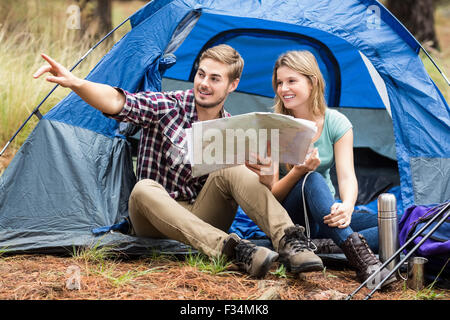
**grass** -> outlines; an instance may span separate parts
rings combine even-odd
[[[2,247],[4,248],[0,248],[0,260],[8,251],[6,247]]]
[[[153,254],[145,260],[138,266],[124,272],[121,270],[122,264],[119,260],[119,255],[113,246],[101,246],[101,239],[92,246],[79,248],[73,248],[72,257],[75,261],[69,268],[78,268],[75,262],[81,261],[85,266],[83,272],[84,276],[97,277],[101,277],[107,280],[114,288],[132,285],[139,285],[139,280],[151,274],[163,272],[167,271],[168,265],[176,260],[173,257],[159,254]],[[195,269],[199,272],[214,276],[222,276],[237,273],[229,270],[231,263],[223,256],[215,258],[210,258],[204,254],[200,253],[190,253],[186,255],[184,262],[180,264],[180,268],[187,266]]]
[[[416,297],[417,299],[422,300],[434,300],[439,299],[443,297],[443,293],[437,292],[434,288],[436,283],[442,273],[445,269],[450,259],[447,259],[446,263],[444,265],[438,274],[435,279],[430,285],[423,289],[417,292]]]
[[[114,251],[114,247],[110,246],[101,246],[99,240],[94,246],[90,247],[83,247],[77,248],[73,247],[73,251],[72,256],[75,260],[81,260],[86,263],[90,262],[91,263],[103,263],[109,259],[113,259],[118,257],[118,252]]]
[[[0,0],[0,137],[0,150],[4,146],[32,111],[54,86],[43,79],[33,79],[32,74],[46,62],[40,56],[41,51],[46,53],[65,66],[69,68],[75,64],[90,47],[89,41],[81,41],[77,35],[79,31],[66,28],[67,15],[66,10],[73,1],[63,0],[38,0],[18,1]],[[82,78],[86,77],[90,71],[111,47],[113,43],[119,40],[130,28],[129,22],[112,35],[114,40],[110,43],[103,43],[95,50],[74,70],[74,74]],[[114,2],[113,9],[113,25],[117,25],[146,2],[140,1],[132,1],[126,3]],[[71,90],[59,87],[39,109],[44,114],[66,96]],[[37,118],[33,117],[15,139],[10,148],[17,150],[24,142],[37,123]]]
[[[410,300],[433,300],[448,299],[448,297],[444,294],[442,290],[435,289],[435,286],[438,280],[442,273],[446,268],[450,260],[449,258],[436,276],[433,282],[424,288],[418,291],[408,290],[407,285],[407,280],[403,280],[403,290],[404,294],[402,298]]]
[[[272,272],[269,272],[273,275],[279,278],[287,278],[287,272],[286,267],[282,264],[280,264],[276,270]]]
[[[159,255],[155,258],[151,257],[119,260],[115,258],[88,259],[87,268],[83,266],[84,258],[62,257],[50,255],[11,255],[0,259],[0,299],[33,300],[86,300],[91,299],[112,300],[139,300],[144,299],[163,300],[199,300],[203,299],[246,300],[258,299],[271,288],[276,288],[282,300],[309,300],[314,299],[327,300],[331,298],[318,293],[333,291],[346,295],[354,290],[359,284],[356,279],[354,270],[333,269],[333,277],[324,277],[324,273],[320,271],[296,275],[287,273],[285,278],[276,274],[282,270],[278,264],[274,265],[264,279],[255,279],[242,272],[221,272],[213,274],[200,268],[203,262],[213,264],[203,257],[191,255],[192,266],[185,261],[181,262],[171,256]],[[402,281],[397,281],[386,289],[375,293],[371,300],[413,300],[418,298],[417,292],[403,286]],[[450,291],[434,288],[427,296],[429,299],[442,300],[450,300]],[[68,289],[67,282],[77,273],[70,270],[78,271],[80,289]],[[355,295],[354,300],[363,299],[371,290],[363,288]]]
[[[126,285],[141,277],[151,273],[164,271],[165,266],[158,266],[142,270],[136,269],[128,270],[124,273],[118,269],[120,253],[112,246],[101,246],[101,239],[93,245],[94,246],[77,248],[73,247],[72,256],[75,262],[80,261],[85,265],[84,273],[87,275],[100,276],[108,280],[114,287],[118,287]],[[151,260],[154,262],[159,258],[152,254]],[[75,265],[68,266],[77,268],[79,266]]]
[[[450,3],[443,4],[437,7],[435,14],[436,31],[441,48],[441,52],[431,48],[427,48],[427,50],[441,70],[450,82],[450,7]],[[450,87],[430,60],[422,52],[421,57],[425,67],[429,74],[440,90],[447,102],[450,102]]]
[[[119,287],[127,285],[139,279],[139,278],[155,272],[163,272],[167,268],[163,266],[158,266],[151,268],[143,270],[129,270],[124,273],[120,273],[117,269],[117,264],[110,264],[105,268],[103,265],[101,269],[96,270],[92,273],[104,277],[109,280],[114,287]]]
[[[198,253],[194,254],[190,252],[186,257],[185,262],[187,265],[196,268],[202,272],[205,272],[214,275],[221,275],[226,274],[233,273],[233,271],[228,271],[231,266],[231,262],[227,261],[226,257],[222,255],[218,257],[211,258],[202,253]]]
[[[338,277],[332,274],[327,272],[327,268],[325,266],[323,270],[324,271],[322,271],[325,279],[326,278],[336,278]]]

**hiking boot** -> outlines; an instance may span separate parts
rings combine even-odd
[[[239,243],[241,241],[240,237],[236,234],[232,233],[228,235],[228,237],[223,241],[222,253],[227,259],[231,261],[235,259],[235,248]]]
[[[278,254],[270,249],[264,247],[258,246],[247,240],[241,240],[235,247],[235,262],[241,270],[245,271],[252,276],[258,278],[264,277],[269,270],[273,262],[278,258]]]
[[[279,261],[284,264],[287,270],[294,273],[315,271],[319,271],[323,270],[323,264],[321,259],[313,251],[310,246],[311,245],[304,233],[305,230],[303,226],[295,225],[296,226],[289,227],[285,229],[285,234],[280,241],[278,252],[280,256]]]
[[[379,269],[382,264],[377,258],[368,245],[364,237],[356,232],[354,232],[347,238],[341,247],[351,266],[356,269],[357,278],[361,283],[368,279],[372,273]],[[389,273],[389,269],[383,268],[372,280],[367,283],[368,289],[374,289]],[[397,280],[393,274],[383,285],[383,287]]]
[[[341,248],[335,244],[333,240],[331,239],[311,239],[312,243],[316,246],[317,249],[315,251],[316,254],[342,254],[343,252]]]

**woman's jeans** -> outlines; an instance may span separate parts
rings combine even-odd
[[[289,214],[294,223],[305,226],[305,221],[302,194],[302,183],[306,177],[306,182],[304,188],[306,204],[311,235],[311,238],[331,238],[340,247],[350,234],[357,232],[365,237],[370,247],[375,253],[378,252],[378,222],[376,213],[362,212],[353,212],[350,225],[346,228],[330,227],[323,222],[323,218],[330,213],[331,207],[335,201],[324,178],[317,171],[310,174],[300,179],[284,200],[282,204]]]

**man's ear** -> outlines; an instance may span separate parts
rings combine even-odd
[[[238,78],[234,80],[230,83],[228,90],[228,93],[230,93],[236,90],[237,87],[239,83],[240,79]]]

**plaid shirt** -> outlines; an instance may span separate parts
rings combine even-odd
[[[193,90],[164,92],[147,92],[131,93],[119,88],[115,88],[125,94],[126,102],[121,112],[116,115],[106,115],[119,121],[130,122],[142,127],[137,163],[137,179],[151,179],[161,184],[174,199],[194,201],[207,179],[207,175],[194,178],[191,174],[191,165],[184,160],[187,149],[186,137],[184,129],[191,128],[191,124],[198,121]],[[222,109],[220,117],[230,117],[229,113]]]

